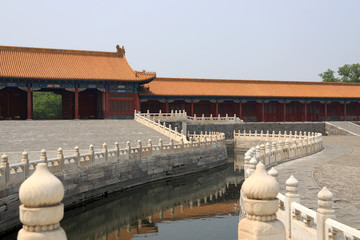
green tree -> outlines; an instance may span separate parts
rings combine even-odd
[[[33,118],[36,119],[61,119],[62,113],[62,96],[58,94],[56,94],[52,92],[33,92]]]
[[[330,69],[329,68],[326,72],[322,73],[319,74],[319,75],[323,80],[323,82],[339,82],[339,79],[337,78],[335,78],[334,73],[334,71]]]
[[[346,64],[343,66],[338,68],[337,75],[338,73],[338,77],[334,77],[334,71],[330,69],[323,73],[318,74],[323,80],[323,82],[360,82],[360,63],[355,63],[357,64]]]
[[[360,64],[358,63],[356,64],[346,64],[338,69],[338,73],[340,77],[341,75],[341,81],[344,82],[360,82]]]

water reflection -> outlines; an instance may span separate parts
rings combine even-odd
[[[147,237],[159,233],[159,225],[163,223],[171,223],[171,228],[177,228],[178,222],[192,220],[192,226],[199,224],[193,219],[213,219],[229,215],[238,216],[238,204],[240,188],[243,180],[243,174],[238,170],[240,169],[238,161],[232,161],[231,163],[219,168],[204,172],[179,178],[147,184],[138,188],[118,193],[106,198],[88,204],[82,207],[65,212],[65,216],[61,224],[66,232],[69,239],[127,239]],[[160,225],[167,226],[170,224]]]

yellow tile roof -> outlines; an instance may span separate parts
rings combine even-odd
[[[38,48],[16,47],[0,46],[0,77],[19,78],[42,79],[75,80],[112,80],[135,81],[143,81],[153,79],[156,75],[155,73],[139,72],[133,70],[128,63],[125,57],[125,49],[117,46],[117,52],[106,52],[86,51],[72,50],[50,49]]]
[[[278,81],[254,80],[232,80],[210,79],[198,79],[176,78],[157,78],[145,85],[141,92],[141,95],[148,96],[154,95],[165,96],[208,96],[223,97],[227,96],[238,97],[288,97],[311,98],[360,98],[360,83],[334,83],[312,82]]]

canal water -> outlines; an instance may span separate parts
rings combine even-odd
[[[113,194],[105,198],[86,204],[81,207],[66,211],[61,224],[66,233],[69,240],[91,240],[100,239],[104,240],[147,239],[217,239],[237,239],[237,226],[239,219],[239,204],[240,190],[243,179],[243,174],[239,166],[243,164],[239,160],[234,161],[234,156],[229,156],[227,164],[218,168],[169,180],[165,180],[147,184],[142,186]]]

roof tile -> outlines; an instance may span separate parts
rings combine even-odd
[[[137,72],[132,69],[125,58],[125,49],[117,47],[117,52],[106,52],[84,51],[68,50],[52,49],[36,48],[14,47],[0,46],[0,77],[43,79],[80,80],[110,80],[139,81],[150,80],[156,76],[156,73]]]
[[[157,78],[144,86],[141,95],[149,96],[153,95],[166,96],[207,96],[224,97],[228,96],[235,97],[283,97],[316,98],[360,98],[360,83],[335,83],[313,82],[272,81],[261,80],[232,80],[210,79],[195,79],[173,78]]]

